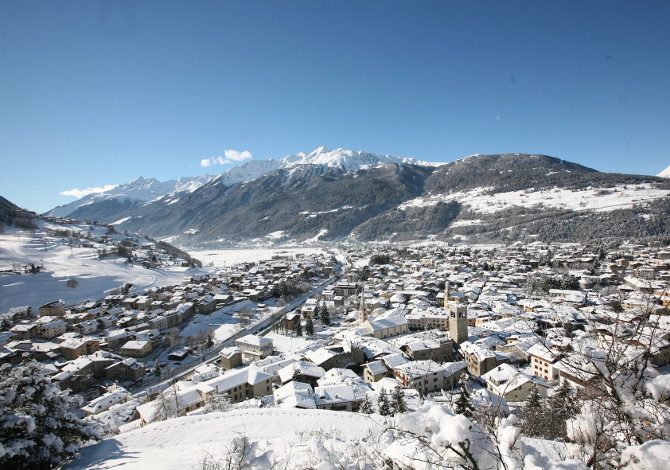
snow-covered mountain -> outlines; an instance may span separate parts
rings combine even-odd
[[[199,182],[190,185],[186,182],[159,197],[146,196],[134,202],[111,195],[131,193],[124,186],[98,195],[91,202],[81,201],[71,217],[113,223],[120,228],[170,240],[183,246],[193,247],[221,243],[237,244],[257,241],[281,243],[352,238],[367,240],[437,236],[473,240],[527,239],[564,240],[616,237],[646,237],[670,234],[670,180],[652,176],[602,173],[575,163],[544,155],[516,153],[510,154],[472,155],[449,163],[430,164],[412,159],[343,149],[330,150],[320,147],[307,153],[303,152],[277,159],[252,160],[231,169],[192,190]]]
[[[666,168],[657,175],[657,176],[666,178],[670,178],[670,166],[669,166]]]
[[[137,201],[146,202],[159,199],[167,195],[172,195],[186,192],[190,193],[212,180],[215,176],[207,175],[192,177],[182,177],[173,180],[161,181],[154,178],[147,178],[139,177],[128,183],[123,184],[101,193],[90,194],[68,204],[59,206],[49,211],[46,215],[61,217],[68,216],[81,207],[109,200],[130,201]]]
[[[332,168],[337,168],[347,171],[355,171],[365,168],[386,163],[405,164],[413,164],[425,166],[438,166],[444,163],[423,162],[412,158],[387,155],[383,155],[360,151],[356,151],[340,148],[333,150],[329,150],[325,147],[321,146],[308,153],[301,152],[294,155],[287,156],[281,159],[281,168],[289,168],[300,165],[323,165]]]
[[[46,215],[67,217],[81,207],[113,200],[126,202],[124,207],[128,207],[128,203],[147,202],[163,199],[167,203],[177,202],[180,193],[191,193],[209,182],[230,186],[240,183],[252,181],[275,170],[282,169],[316,168],[323,172],[329,169],[336,169],[346,172],[353,172],[387,163],[402,164],[413,164],[425,166],[438,166],[442,163],[424,162],[413,159],[338,148],[332,151],[322,146],[306,153],[302,152],[277,159],[252,160],[231,168],[217,176],[206,175],[195,177],[183,177],[175,180],[161,181],[154,178],[147,179],[140,177],[128,183],[117,186],[107,191],[85,196],[71,203],[54,208]]]

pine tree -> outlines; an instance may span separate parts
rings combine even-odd
[[[298,320],[295,329],[295,334],[298,336],[302,336],[302,325],[300,320]]]
[[[372,404],[367,395],[366,396],[364,400],[361,404],[359,408],[359,412],[366,414],[372,414],[373,412]]]
[[[523,411],[524,416],[521,428],[523,433],[530,437],[544,437],[547,433],[546,425],[547,425],[546,413],[543,406],[542,400],[540,396],[538,387],[534,384],[524,406]]]
[[[307,315],[306,317],[305,324],[305,331],[308,336],[310,336],[314,334],[314,325],[311,316]]]
[[[383,416],[392,416],[392,410],[387,394],[383,388],[379,394],[378,401],[378,412]]]
[[[550,419],[546,428],[548,433],[547,438],[552,439],[565,439],[567,432],[566,421],[574,417],[577,412],[577,407],[574,401],[571,387],[567,381],[564,381],[555,392],[548,400],[548,412]]]
[[[474,410],[474,408],[472,405],[469,392],[465,384],[461,384],[461,392],[458,399],[455,403],[454,411],[458,414],[462,414],[469,418],[472,418]]]
[[[46,376],[41,365],[34,361],[25,365],[15,366],[4,364],[0,369],[0,441],[3,452],[0,457],[0,468],[47,468],[56,467],[77,453],[80,445],[100,437],[101,429],[97,423],[83,420],[77,417],[75,413],[81,403],[81,399],[63,391]]]
[[[327,306],[323,303],[320,312],[320,319],[322,324],[325,325],[330,325],[331,321],[329,312],[328,311]]]
[[[398,384],[394,389],[392,394],[391,399],[393,403],[393,409],[395,414],[401,413],[405,413],[407,410],[407,406],[405,402],[405,396],[402,388]]]

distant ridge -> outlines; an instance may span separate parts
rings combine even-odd
[[[174,190],[158,197],[132,201],[122,190],[123,197],[101,192],[93,201],[80,204],[68,216],[111,223],[121,228],[165,239],[185,247],[201,247],[309,243],[349,239],[372,240],[398,240],[430,237],[454,241],[565,240],[617,237],[659,237],[670,233],[669,209],[670,181],[656,176],[604,173],[582,165],[546,155],[517,153],[474,155],[447,163],[428,163],[409,158],[343,149],[330,150],[320,147],[308,152],[302,152],[279,159],[252,160],[184,190]]]

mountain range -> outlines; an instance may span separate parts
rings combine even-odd
[[[655,176],[606,173],[550,156],[518,153],[471,156],[447,163],[422,162],[414,159],[341,149],[331,150],[320,147],[310,152],[292,155],[281,159],[251,160],[216,176],[204,176],[167,181],[140,178],[106,192],[91,195],[49,211],[48,215],[85,219],[115,224],[119,228],[162,238],[186,247],[208,247],[244,244],[301,243],[346,239],[377,240],[420,238],[478,241],[529,239],[553,241],[616,237],[647,237],[664,236],[670,233],[670,180]]]

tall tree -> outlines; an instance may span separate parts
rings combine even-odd
[[[100,437],[101,429],[96,423],[79,419],[75,413],[82,402],[79,398],[63,391],[46,376],[41,365],[35,362],[31,362],[25,365],[13,366],[5,364],[0,367],[0,447],[0,468],[50,468],[57,467],[66,460],[74,456],[82,444]]]
[[[574,418],[578,410],[573,395],[572,389],[567,381],[564,381],[547,401],[548,403],[548,413],[551,418],[546,428],[548,432],[547,438],[552,439],[565,439],[567,434],[567,428],[566,424],[567,420]]]
[[[540,396],[538,387],[534,384],[523,408],[523,419],[521,428],[523,433],[530,437],[542,437],[546,435],[546,425],[548,424],[547,415],[547,411],[544,406],[543,401]]]
[[[458,399],[455,403],[454,410],[457,414],[462,414],[469,418],[473,417],[474,408],[471,402],[470,394],[465,384],[461,384],[461,392]]]
[[[391,401],[392,399],[394,413],[405,413],[407,410],[407,406],[405,401],[405,397],[403,389],[398,385],[394,389],[391,396]]]
[[[310,336],[314,334],[314,325],[311,316],[307,315],[306,314],[305,325],[305,331],[308,336]]]
[[[325,303],[323,303],[321,308],[320,311],[320,319],[322,324],[325,325],[330,325],[331,321],[329,312]]]
[[[361,404],[359,410],[359,412],[366,414],[372,414],[373,412],[372,402],[369,399],[367,395],[366,396],[364,400]]]
[[[378,412],[383,416],[391,416],[393,411],[387,395],[384,389],[382,389],[379,394],[378,399]]]
[[[303,333],[301,321],[299,320],[298,319],[295,329],[295,334],[298,336],[302,336]]]

